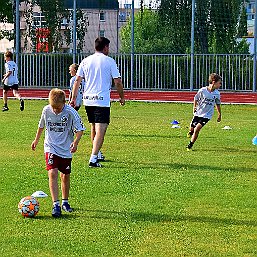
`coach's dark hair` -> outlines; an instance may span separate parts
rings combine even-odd
[[[214,80],[215,83],[222,80],[222,77],[219,75],[215,73],[211,73],[209,76],[209,81],[210,85]]]
[[[100,52],[103,51],[104,48],[110,44],[110,40],[104,37],[98,37],[95,41],[95,50]]]

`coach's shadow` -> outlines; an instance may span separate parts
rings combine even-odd
[[[238,220],[230,218],[206,217],[208,216],[193,216],[179,215],[157,214],[145,212],[123,212],[104,210],[79,210],[84,211],[88,213],[88,218],[97,219],[112,219],[129,220],[135,222],[149,222],[153,223],[184,222],[184,221],[189,222],[207,223],[216,224],[230,225],[247,226],[252,226],[257,227],[257,221],[245,220]]]

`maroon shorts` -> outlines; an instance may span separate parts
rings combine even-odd
[[[70,174],[71,172],[71,164],[72,158],[63,158],[51,153],[47,153],[49,152],[45,153],[46,169],[46,170],[50,170],[53,169],[58,168],[59,171],[65,174]]]

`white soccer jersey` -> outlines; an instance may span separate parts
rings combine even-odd
[[[202,117],[206,118],[211,119],[214,113],[214,108],[215,104],[219,104],[218,105],[221,103],[220,98],[220,93],[216,88],[214,91],[210,92],[209,91],[207,88],[208,87],[203,87],[198,91],[194,98],[197,102],[198,103],[196,111],[194,114],[195,116]]]
[[[76,106],[81,106],[82,104],[83,95],[84,87],[84,83],[85,85],[84,79],[82,79],[78,92],[76,100]],[[70,92],[72,92],[74,83],[76,79],[76,76],[73,76],[70,80]]]
[[[11,85],[17,84],[19,83],[18,78],[18,67],[14,61],[9,61],[5,63],[5,69],[7,74],[10,70],[12,73],[12,74],[4,80],[4,84],[8,86],[13,86]]]
[[[73,141],[74,135],[74,130],[81,131],[85,130],[84,126],[80,117],[78,113],[75,109],[70,106],[65,104],[63,109],[61,113],[55,114],[50,104],[44,107],[42,113],[39,123],[39,128],[46,128],[45,133],[44,147],[44,151],[47,152],[52,153],[63,158],[71,158],[72,156],[70,150],[70,146]]]
[[[77,75],[85,79],[85,84],[83,96],[83,104],[87,106],[91,106],[110,107],[110,92],[113,78],[119,78],[120,74],[116,64],[115,60],[107,56],[102,53],[97,52],[94,54],[89,56],[82,61],[78,68]]]

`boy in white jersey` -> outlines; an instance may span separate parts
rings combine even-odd
[[[65,104],[65,92],[59,89],[52,89],[49,94],[49,102],[50,104],[44,107],[42,113],[35,138],[31,146],[32,150],[35,150],[41,135],[45,127],[45,133],[44,148],[46,164],[46,169],[48,170],[49,186],[53,203],[52,216],[57,217],[61,216],[61,209],[58,194],[58,169],[60,172],[62,195],[62,209],[67,212],[72,212],[72,209],[69,204],[68,201],[70,186],[70,178],[71,168],[72,154],[76,152],[78,144],[85,128],[77,111],[76,111],[70,106]],[[75,132],[75,138],[73,137]]]
[[[95,40],[95,53],[82,60],[79,66],[76,79],[73,87],[72,98],[70,102],[71,106],[75,106],[75,102],[79,87],[82,80],[84,77],[85,83],[83,97],[83,103],[87,112],[88,120],[91,125],[91,140],[93,145],[91,155],[89,161],[89,167],[101,167],[100,161],[104,159],[100,150],[103,144],[107,128],[110,122],[110,92],[113,78],[113,80],[120,97],[120,104],[123,105],[125,104],[123,89],[123,85],[120,77],[121,77],[115,60],[108,56],[109,52],[109,48],[110,40],[104,37],[100,37]]]
[[[72,92],[74,83],[76,78],[76,75],[79,65],[75,63],[69,66],[69,72],[72,77],[71,76],[70,83],[70,87],[69,91],[70,91],[69,97],[69,101],[71,101],[72,97]],[[74,109],[77,111],[79,110],[82,104],[83,93],[84,89],[84,80],[82,80],[80,85],[79,89],[75,103],[75,105]]]
[[[5,54],[5,69],[6,73],[3,76],[3,77],[2,81],[4,85],[3,88],[3,97],[4,105],[2,109],[2,111],[7,111],[9,110],[7,102],[7,97],[8,91],[12,89],[13,90],[13,94],[19,101],[20,99],[20,110],[23,111],[24,109],[24,102],[20,95],[18,91],[18,83],[19,85],[18,76],[18,68],[17,64],[13,61],[13,53],[9,51],[8,50]]]
[[[220,92],[217,90],[221,87],[222,77],[215,73],[211,73],[209,77],[209,86],[201,88],[197,93],[194,98],[194,102],[193,107],[194,116],[191,122],[190,126],[190,130],[187,135],[191,139],[187,147],[187,150],[190,151],[198,137],[199,133],[203,126],[207,124],[207,123],[212,117],[214,113],[214,107],[216,107],[218,114],[217,122],[221,122]]]

